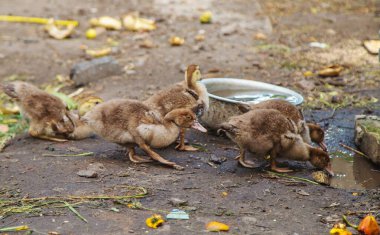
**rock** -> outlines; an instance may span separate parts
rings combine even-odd
[[[169,201],[169,203],[175,207],[186,206],[188,205],[188,201],[187,200],[183,200],[178,198],[170,198]]]
[[[103,164],[101,163],[91,163],[87,168],[87,170],[92,170],[97,172],[101,171],[105,171],[105,168]]]
[[[246,225],[250,225],[258,223],[257,222],[257,218],[248,216],[245,216],[241,218],[242,222]]]
[[[237,32],[238,30],[238,25],[236,24],[228,24],[230,25],[223,26],[220,31],[222,35],[229,36],[227,35],[231,35]]]
[[[300,88],[307,91],[311,91],[315,89],[315,85],[314,81],[306,80],[302,80],[296,83],[296,85]]]
[[[92,170],[81,170],[77,172],[77,175],[81,177],[92,178],[96,178],[98,177],[98,173],[96,171]]]
[[[210,161],[216,164],[221,164],[227,160],[226,157],[221,157],[214,154],[211,154],[210,159]]]
[[[380,116],[355,115],[355,143],[364,154],[373,162],[378,165],[380,165]]]
[[[123,74],[123,70],[116,60],[111,57],[104,57],[78,63],[73,66],[70,72],[70,78],[74,81],[76,85],[84,85],[97,80],[112,76],[119,75]]]

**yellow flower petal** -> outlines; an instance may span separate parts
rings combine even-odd
[[[146,219],[146,224],[148,227],[156,229],[157,227],[161,226],[164,222],[164,221],[161,215],[155,214],[154,215]]]
[[[213,222],[209,222],[206,226],[207,231],[215,232],[222,231],[227,231],[229,230],[229,226],[228,225],[215,221],[211,221]]]

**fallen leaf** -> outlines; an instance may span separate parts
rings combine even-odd
[[[124,16],[122,19],[124,27],[128,30],[133,31],[140,31],[138,32],[145,31],[151,31],[156,29],[156,26],[154,21],[149,19],[141,18],[139,17],[139,13],[137,12],[135,12]]]
[[[164,221],[161,215],[155,214],[154,215],[146,219],[146,224],[148,227],[156,229],[157,227],[161,226],[164,222]]]
[[[375,217],[370,214],[369,214],[361,221],[358,227],[358,231],[364,234],[365,235],[379,235],[380,233],[380,228],[377,222],[376,221]]]
[[[64,28],[59,28],[59,27],[55,25],[55,23],[53,19],[51,19],[46,25],[44,29],[46,30],[49,35],[50,36],[54,38],[59,40],[67,38],[74,32],[74,28],[77,27],[73,24],[70,24],[68,25]]]
[[[207,24],[212,22],[212,12],[208,11],[203,12],[200,16],[200,22],[203,24]]]
[[[367,51],[371,54],[374,54],[375,55],[379,53],[380,45],[380,40],[365,40],[364,42],[363,40],[363,45]]]
[[[103,16],[98,18],[93,18],[90,20],[90,24],[93,26],[101,27],[112,30],[119,30],[122,28],[122,24],[120,20],[112,17],[107,16]]]
[[[177,36],[173,36],[169,39],[169,43],[173,46],[179,46],[183,44],[184,44],[185,40],[186,39]]]
[[[341,72],[342,72],[344,68],[340,65],[332,65],[327,67],[326,67],[318,71],[318,75],[322,77],[334,77],[339,76]]]
[[[211,222],[209,222],[206,226],[207,231],[214,232],[224,231],[228,231],[229,230],[229,226],[225,224],[219,222],[213,221]]]

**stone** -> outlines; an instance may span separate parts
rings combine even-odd
[[[98,177],[98,173],[96,171],[92,170],[79,170],[77,173],[77,175],[81,177],[92,178],[96,178]]]
[[[217,164],[221,164],[227,160],[226,157],[221,157],[214,154],[211,154],[210,158],[210,162]]]
[[[297,86],[303,90],[307,91],[311,91],[315,89],[315,85],[314,81],[307,80],[303,79],[305,80],[302,80],[296,83]]]
[[[356,115],[355,118],[355,143],[364,154],[373,162],[378,165],[380,165],[380,116]]]
[[[188,205],[188,201],[187,200],[183,200],[178,198],[173,198],[175,197],[169,199],[169,203],[175,207],[186,206]]]
[[[70,78],[74,81],[77,86],[85,85],[93,81],[96,81],[100,79],[104,79],[104,78],[123,74],[123,69],[115,59],[107,56],[108,57],[104,57],[78,63],[73,66],[70,72]]]
[[[221,34],[226,36],[231,35],[237,32],[238,30],[238,25],[236,24],[228,24],[230,25],[223,26],[220,30]]]

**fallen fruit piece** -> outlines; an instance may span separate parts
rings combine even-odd
[[[179,46],[183,44],[184,44],[185,40],[186,39],[182,38],[176,36],[172,36],[169,40],[169,43],[173,46]]]
[[[164,222],[164,221],[161,215],[155,214],[154,215],[146,219],[146,224],[148,227],[156,229],[157,227],[161,226]]]
[[[46,18],[30,17],[19,16],[15,16],[1,15],[0,17],[0,21],[10,22],[27,23],[46,24],[48,24],[50,19]],[[56,25],[66,26],[71,25],[78,26],[78,21],[68,20],[55,20],[54,23]]]
[[[53,18],[52,20],[51,18],[47,24],[46,23],[45,29],[50,36],[56,39],[60,39],[59,40],[67,38],[74,32],[75,25],[71,24],[72,25],[67,25],[66,28],[62,29],[58,28],[54,22]]]
[[[208,11],[203,12],[200,16],[200,22],[203,24],[207,24],[212,22],[212,12]]]
[[[228,196],[228,193],[226,192],[222,192],[222,196],[224,197]]]
[[[211,222],[209,222],[206,226],[207,231],[214,232],[223,231],[227,231],[229,230],[229,226],[225,224],[219,222],[213,221]]]
[[[88,55],[92,57],[101,57],[111,54],[112,50],[111,46],[106,48],[98,49],[87,49],[86,48],[85,53]]]
[[[378,224],[376,221],[375,217],[370,214],[369,214],[361,221],[358,227],[358,231],[364,234],[365,235],[379,235],[380,233],[380,229]]]
[[[348,229],[347,231],[346,225],[342,223],[338,223],[337,225],[336,223],[330,231],[330,235],[352,235],[352,234]]]
[[[128,30],[133,31],[151,31],[156,29],[155,21],[143,18],[140,18],[138,13],[134,12],[123,17],[122,19],[124,27]]]
[[[264,34],[262,33],[258,33],[256,34],[255,34],[254,38],[258,40],[266,40],[267,38],[268,37]]]
[[[96,29],[92,28],[91,28],[87,30],[85,34],[87,39],[93,39],[97,37],[97,33]]]
[[[312,71],[306,71],[306,73],[305,71],[303,75],[306,77],[310,77],[314,75]]]
[[[93,18],[90,20],[90,24],[93,26],[103,27],[107,29],[114,30],[119,30],[122,28],[122,24],[120,20],[112,17],[107,16],[103,16],[98,18]]]
[[[198,34],[195,36],[195,40],[198,41],[204,41],[205,39],[205,35],[203,34]]]
[[[375,55],[379,53],[380,45],[380,40],[365,40],[364,42],[363,40],[363,45],[367,51],[371,54],[374,54]]]
[[[322,77],[332,77],[339,76],[340,72],[343,71],[344,68],[342,66],[338,65],[333,65],[326,67],[318,71],[318,75]]]
[[[312,173],[312,178],[317,182],[321,184],[328,185],[330,185],[330,178],[328,174],[323,171],[317,171]]]

